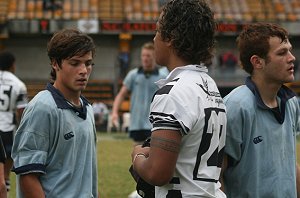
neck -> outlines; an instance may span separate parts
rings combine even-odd
[[[61,86],[61,84],[54,82],[53,86],[60,91],[66,100],[67,100],[75,106],[81,106],[80,100],[80,96],[81,92],[76,92],[72,91],[64,86]]]
[[[171,71],[178,67],[185,66],[190,64],[189,62],[185,61],[182,59],[176,56],[175,58],[171,59],[170,60],[170,61],[167,65],[168,70]]]
[[[254,78],[253,76],[252,80],[255,84],[258,89],[259,92],[262,99],[266,106],[271,107],[269,108],[274,108],[278,106],[277,100],[277,96],[278,92],[282,85],[277,83],[268,82],[260,78]]]

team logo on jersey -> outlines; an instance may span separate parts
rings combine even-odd
[[[223,101],[221,96],[219,92],[217,91],[209,91],[209,89],[207,81],[205,81],[202,77],[202,82],[203,82],[202,84],[198,83],[196,83],[203,91],[203,92],[207,94],[206,97],[207,101],[215,102],[219,107],[221,103],[222,105],[223,103]]]
[[[64,139],[67,140],[68,140],[74,137],[74,133],[72,131],[64,135]]]
[[[202,78],[203,85],[198,83],[196,83],[208,96],[215,97],[221,97],[220,93],[215,91],[209,91],[208,85],[207,81],[206,81]]]
[[[262,136],[258,136],[254,138],[253,141],[254,144],[257,144],[263,141]]]

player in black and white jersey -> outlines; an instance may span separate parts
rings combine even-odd
[[[206,65],[211,61],[213,48],[215,43],[214,34],[216,27],[212,12],[204,0],[172,0],[164,6],[158,21],[156,34],[154,39],[156,62],[161,65],[166,65],[171,72],[167,78],[156,82],[160,88],[154,95],[150,109],[150,120],[152,124],[152,131],[150,147],[136,146],[132,153],[132,160],[134,169],[140,177],[150,184],[155,185],[155,198],[174,198],[215,197],[222,198],[227,196],[220,189],[219,179],[225,143],[226,129],[226,116],[225,107],[215,82],[207,73]]]
[[[13,162],[11,158],[11,152],[13,141],[13,133],[16,127],[16,125],[19,121],[21,117],[23,111],[28,102],[27,95],[27,90],[25,85],[15,74],[16,61],[15,57],[12,53],[7,51],[0,52],[0,133],[4,146],[6,152],[7,158],[4,166],[5,178],[7,185],[8,190],[9,188],[9,177]]]

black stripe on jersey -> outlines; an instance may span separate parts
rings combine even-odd
[[[149,118],[150,121],[153,125],[153,127],[168,127],[177,128],[178,130],[182,129],[185,131],[189,131],[190,129],[187,127],[185,125],[183,129],[182,127],[182,126],[179,122],[172,114],[168,114],[159,112],[151,112]]]
[[[158,95],[169,94],[170,91],[174,85],[166,85],[164,86],[155,92],[155,93],[152,98],[151,102],[152,102],[155,96]],[[178,78],[171,81],[172,82],[176,82],[181,78]]]
[[[219,180],[212,179],[208,178],[192,178],[195,180],[207,182],[217,183]]]
[[[18,95],[17,99],[18,103],[20,101],[24,101],[24,98],[28,95],[24,94],[19,94],[21,95]]]
[[[173,177],[169,182],[169,184],[180,184],[180,180],[179,177]]]
[[[164,86],[155,93],[155,95],[159,95],[168,94],[172,88],[174,86],[172,85],[166,85]]]
[[[175,119],[173,120],[177,119],[173,116],[175,115],[169,114],[168,114],[161,112],[152,112],[151,111],[150,116],[153,115],[151,116],[156,116],[165,117],[165,118],[169,117],[169,119]]]
[[[166,198],[182,198],[182,195],[180,190],[168,190],[168,195],[167,193]]]
[[[172,82],[176,82],[181,78],[177,78],[171,81]]]

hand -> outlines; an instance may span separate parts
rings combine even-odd
[[[150,147],[142,147],[142,145],[139,145],[135,146],[131,154],[132,159],[132,163],[136,154],[141,153],[145,154],[145,157],[149,157]]]
[[[111,116],[113,126],[114,126],[119,129],[120,125],[119,120],[119,115],[116,113],[112,113]]]

